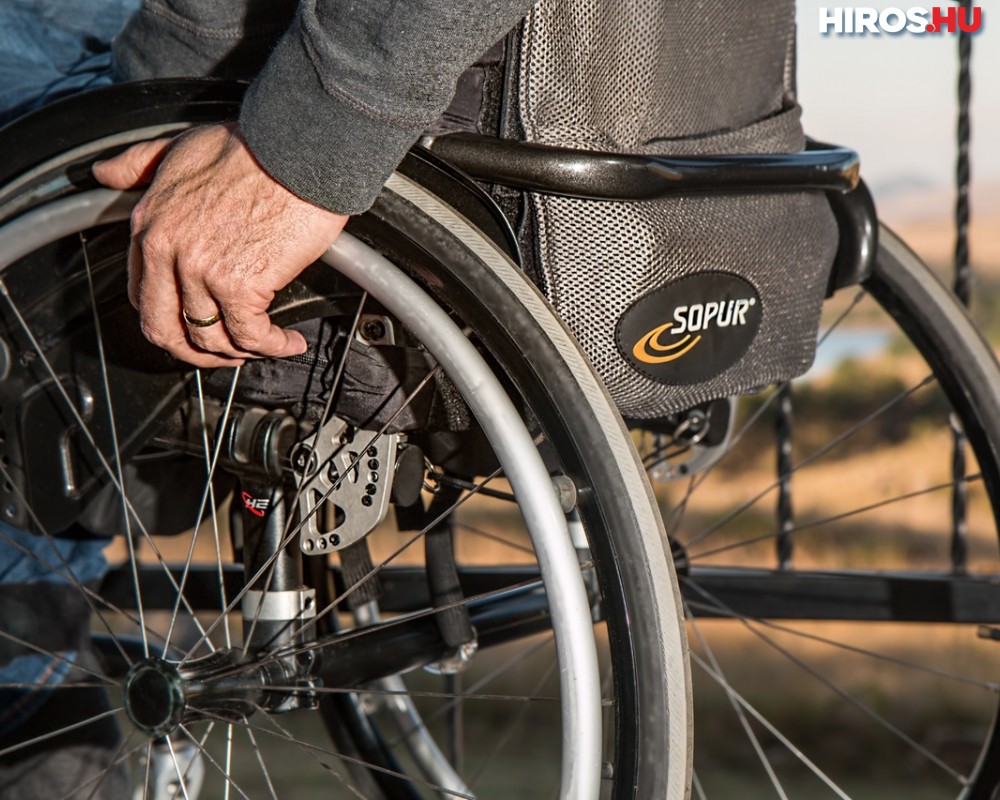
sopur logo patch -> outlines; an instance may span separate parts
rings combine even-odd
[[[763,317],[759,294],[750,282],[730,273],[715,271],[682,277],[640,298],[621,317],[616,328],[616,342],[619,352],[635,368],[655,381],[672,384],[691,384],[715,377],[743,357],[756,335]]]

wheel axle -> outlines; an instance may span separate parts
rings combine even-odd
[[[125,712],[136,728],[154,738],[168,735],[181,725],[200,719],[220,717],[232,721],[244,720],[266,705],[266,684],[289,680],[283,675],[272,680],[268,668],[254,665],[237,649],[228,649],[181,666],[157,657],[143,659],[135,664],[126,675],[123,686]],[[266,665],[283,672],[276,661]]]

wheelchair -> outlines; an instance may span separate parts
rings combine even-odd
[[[801,796],[816,796],[808,779],[843,797],[850,786],[822,764],[844,731],[837,711],[809,723],[829,730],[823,752],[805,754],[768,711],[767,695],[794,702],[803,671],[873,725],[890,761],[900,738],[947,777],[940,796],[987,797],[998,780],[989,656],[969,656],[970,675],[953,675],[947,668],[850,641],[854,631],[889,620],[957,629],[994,621],[1000,372],[991,350],[952,293],[875,217],[851,152],[825,147],[790,156],[616,159],[458,135],[429,140],[409,154],[370,212],[355,219],[327,255],[274,301],[273,319],[307,332],[311,350],[286,373],[267,362],[207,374],[175,363],[141,338],[126,292],[127,219],[135,197],[98,188],[89,165],[135,142],[234,116],[243,87],[209,80],[114,86],[43,110],[0,133],[0,227],[3,380],[0,384],[3,518],[53,542],[54,535],[114,534],[120,562],[96,588],[76,579],[57,549],[34,558],[89,606],[100,667],[87,677],[108,690],[110,710],[126,732],[115,759],[130,762],[146,797],[303,796],[318,781],[326,792],[358,797],[679,797],[713,794],[701,755],[742,729],[769,782],[788,766],[765,752],[778,745],[794,755],[791,780]],[[693,191],[809,189],[829,192],[840,235],[820,344],[880,315],[897,331],[879,343],[919,365],[908,385],[880,376],[885,360],[855,359],[806,381],[700,402],[653,420],[624,420],[578,342],[522,270],[518,235],[483,186],[491,183],[573,197],[630,198]],[[788,641],[849,652],[872,678],[915,673],[943,689],[979,692],[974,746],[952,762],[868,698],[857,696],[793,650]],[[887,484],[892,495],[854,497],[858,479],[832,499],[807,476],[837,470],[846,452],[864,454],[865,485]],[[765,700],[752,702],[722,662],[752,660],[751,646],[783,654],[795,677],[778,669],[753,677]],[[972,509],[967,553],[948,546],[947,523],[925,500]],[[959,474],[918,471],[916,462],[938,458],[954,427],[968,437]],[[807,486],[818,515],[796,523],[790,509],[792,481]],[[729,730],[697,722],[702,693],[731,714]],[[878,546],[899,535],[906,564],[884,562]],[[769,446],[779,459],[778,478],[759,479]],[[56,698],[93,687],[69,683],[42,687]],[[775,444],[762,428],[775,408],[783,409]],[[960,644],[992,652],[991,629]],[[800,621],[836,621],[844,641]],[[99,790],[103,772],[81,781],[80,797]],[[17,640],[16,645],[60,658],[60,650]],[[777,499],[777,526],[760,508]]]

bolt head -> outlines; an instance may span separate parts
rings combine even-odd
[[[302,445],[293,452],[291,459],[292,465],[295,470],[301,473],[306,472],[312,460],[313,452],[308,446]]]

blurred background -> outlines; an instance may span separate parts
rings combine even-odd
[[[817,15],[821,7],[839,5],[819,0],[798,0],[798,81],[806,131],[816,139],[850,146],[860,153],[863,175],[875,197],[881,217],[934,266],[949,264],[954,243],[953,223],[957,68],[957,37],[953,35],[820,35]],[[982,281],[995,279],[1000,260],[1000,152],[995,144],[1000,128],[1000,84],[993,78],[1000,73],[1000,49],[996,45],[990,7],[985,7],[983,30],[973,38],[972,165],[972,261]],[[882,8],[913,5],[905,3],[869,2],[864,5]]]
[[[693,651],[710,663],[715,656],[728,681],[853,798],[942,798],[962,795],[962,778],[975,762],[995,712],[995,693],[985,687],[996,674],[997,650],[977,638],[975,627],[868,623],[779,623],[778,627],[704,619],[688,625]],[[798,0],[798,92],[809,136],[856,149],[880,216],[950,285],[955,241],[954,225],[958,52],[957,35],[820,35],[818,9],[838,3]],[[837,522],[838,514],[947,482],[951,444],[946,411],[931,395],[914,404],[900,403],[889,424],[864,432],[795,476],[795,524],[807,529],[816,519],[827,522],[796,540],[795,566],[823,569],[905,569],[946,563],[949,493],[927,494]],[[814,371],[793,384],[794,424],[801,439],[793,446],[796,465],[847,425],[852,403],[856,420],[921,380],[929,368],[867,299],[820,349]],[[729,697],[695,665],[696,798],[844,797],[813,774],[757,720],[741,719]],[[1000,156],[994,144],[1000,131],[1000,54],[987,5],[982,32],[973,38],[971,247],[973,314],[996,350],[1000,340]],[[675,532],[687,541],[697,541],[709,531],[723,543],[704,558],[710,563],[774,565],[775,496],[773,454],[751,456],[723,460],[706,486],[711,496],[689,506]],[[996,572],[996,531],[981,489],[973,488],[970,517],[971,571]],[[668,517],[682,494],[678,486],[659,488]],[[741,532],[714,529],[711,520],[739,516]],[[755,530],[763,541],[737,550],[725,550],[746,537]],[[835,300],[823,324],[828,327],[846,305]],[[913,3],[865,2],[864,6],[909,8]],[[980,688],[952,679],[958,674],[981,682]],[[770,431],[756,432],[762,449]]]

